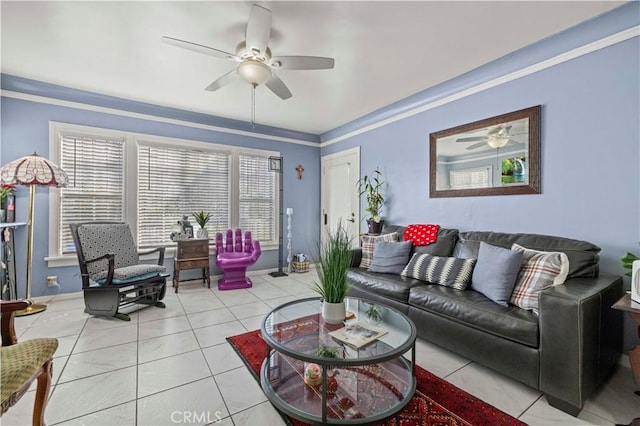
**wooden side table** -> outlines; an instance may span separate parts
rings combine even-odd
[[[187,239],[185,240],[178,240],[174,261],[174,267],[173,286],[175,289],[175,293],[178,293],[179,285],[179,275],[181,270],[202,268],[203,284],[205,281],[210,289],[210,268],[209,243],[209,239]]]
[[[632,318],[638,325],[638,335],[640,338],[640,303],[632,302],[630,293],[627,293],[611,307],[612,308],[628,312]],[[637,345],[636,347],[628,352],[632,372],[636,385],[640,386],[640,345]],[[636,395],[640,395],[640,391],[636,391]]]

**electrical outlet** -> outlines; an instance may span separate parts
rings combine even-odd
[[[47,276],[47,282],[46,280],[47,286],[48,287],[52,287],[56,285],[57,283],[57,276]]]

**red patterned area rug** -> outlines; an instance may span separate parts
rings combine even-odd
[[[463,425],[525,425],[518,420],[421,368],[416,366],[417,385],[414,397],[399,415],[383,424],[387,426],[434,426]],[[260,329],[242,334],[226,338],[246,364],[255,379],[259,381],[260,369],[267,350],[266,345],[261,336]],[[301,426],[306,424],[292,418],[284,416],[293,426]]]

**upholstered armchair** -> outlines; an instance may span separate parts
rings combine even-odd
[[[91,222],[69,225],[75,244],[81,273],[85,304],[85,312],[98,316],[110,316],[129,321],[129,315],[119,312],[120,308],[137,304],[154,305],[164,309],[165,305],[161,300],[165,297],[167,275],[163,265],[164,257],[164,247],[138,253],[129,225],[125,223],[113,222]],[[158,260],[156,264],[141,263],[139,255],[150,254],[158,251]]]
[[[216,264],[223,272],[224,276],[218,282],[218,288],[221,290],[228,290],[252,287],[252,281],[246,275],[247,267],[253,265],[257,260],[261,254],[261,250],[259,241],[252,241],[251,235],[250,231],[245,232],[244,242],[241,229],[235,229],[235,235],[232,230],[227,230],[225,243],[221,232],[216,234],[216,247],[217,251]]]
[[[0,415],[5,413],[9,408],[16,404],[19,400],[29,389],[33,381],[37,379],[37,385],[32,422],[33,426],[45,425],[44,420],[45,409],[49,395],[52,377],[52,358],[58,346],[58,340],[53,338],[38,338],[19,343],[15,334],[14,321],[16,311],[26,309],[32,302],[19,300],[17,301],[0,301],[2,339],[0,388],[1,394],[1,408]]]

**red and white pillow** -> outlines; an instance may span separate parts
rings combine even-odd
[[[413,246],[422,246],[434,243],[438,240],[437,239],[438,231],[440,226],[433,224],[411,224],[406,227],[404,233],[403,239],[407,241],[411,240],[413,242]]]

